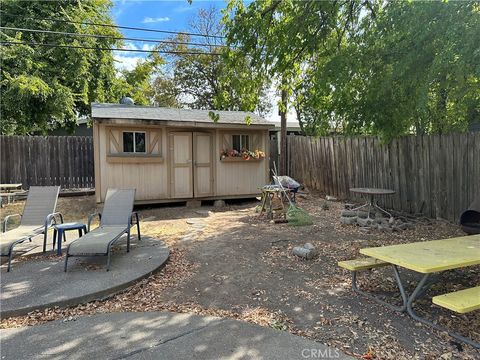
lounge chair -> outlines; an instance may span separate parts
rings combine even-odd
[[[60,189],[60,186],[30,186],[27,198],[22,215],[18,214],[13,214],[5,217],[3,227],[4,232],[0,234],[1,256],[5,256],[9,258],[7,271],[11,271],[11,263],[14,247],[19,244],[27,240],[31,241],[32,237],[44,233],[43,253],[46,251],[48,228],[57,223],[57,217],[59,217],[60,222],[63,223],[63,216],[55,210]],[[8,222],[11,218],[16,216],[21,217],[20,224],[17,228],[7,231],[8,227]]]
[[[141,240],[138,213],[133,212],[133,208],[135,193],[135,189],[109,189],[107,192],[103,212],[91,214],[88,220],[88,233],[68,245],[66,253],[64,272],[66,272],[69,257],[92,256],[107,256],[107,272],[110,267],[111,249],[114,243],[120,239],[122,235],[127,234],[127,253],[130,249],[130,229],[132,225],[132,217],[135,217],[137,228],[138,240]],[[90,231],[91,220],[98,215],[100,219],[100,223],[99,227]]]

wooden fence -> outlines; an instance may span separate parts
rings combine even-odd
[[[1,159],[0,170],[0,183],[22,183],[22,187],[26,189],[33,185],[60,185],[63,189],[82,188],[94,188],[93,137],[69,136],[0,136],[0,155]]]
[[[355,199],[349,191],[350,187],[373,187],[393,189],[397,193],[392,196],[379,197],[379,203],[387,208],[412,213],[422,213],[427,216],[458,222],[460,215],[480,193],[480,133],[460,134],[398,137],[388,144],[383,144],[375,137],[328,137],[320,138],[289,136],[288,141],[289,175],[309,187],[343,199]]]

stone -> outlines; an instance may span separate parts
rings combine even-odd
[[[357,220],[357,224],[362,227],[366,227],[370,226],[373,222],[373,220],[369,218],[366,218],[366,219],[358,217]]]
[[[342,224],[349,225],[355,225],[357,222],[357,217],[344,217],[342,216],[340,220]]]
[[[406,223],[403,223],[396,226],[396,228],[400,230],[406,230],[408,227]]]
[[[198,210],[194,212],[197,213],[199,215],[205,216],[209,216],[210,215],[210,211],[206,210]]]
[[[222,208],[226,206],[226,204],[224,200],[215,200],[214,205],[215,208]]]
[[[357,211],[357,216],[360,218],[364,219],[368,218],[368,214],[369,215],[367,211],[359,210],[361,211]]]
[[[380,225],[378,228],[379,230],[387,233],[391,233],[393,231],[391,227],[387,225]]]
[[[344,207],[345,207],[346,210],[350,210],[355,207],[355,204],[350,203],[346,203]]]
[[[315,253],[313,250],[307,249],[303,247],[294,247],[292,251],[293,251],[293,254],[297,256],[305,259],[308,260],[312,259],[314,257]]]
[[[341,212],[341,216],[346,217],[355,217],[357,216],[357,212],[356,211],[348,210],[344,210]]]
[[[336,201],[337,199],[337,198],[333,196],[328,195],[324,198],[328,201]]]

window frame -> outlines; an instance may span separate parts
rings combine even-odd
[[[123,130],[122,133],[122,153],[125,154],[147,154],[147,132],[145,131],[127,130]],[[123,150],[125,150],[124,135],[126,133],[132,133],[133,135],[133,152],[127,152]],[[135,135],[136,133],[140,133],[144,134],[145,143],[144,146],[145,147],[144,151],[136,151],[136,139]]]
[[[236,134],[232,134],[231,136],[232,146],[232,150],[236,150],[239,152],[241,152],[243,148],[244,149],[251,151],[250,147],[251,141],[251,134],[240,133]],[[234,148],[234,138],[235,136],[239,136],[240,137],[239,146],[240,144],[240,149],[238,149],[238,150]],[[242,146],[243,144],[242,138],[243,140],[245,136],[246,139],[248,140],[246,141],[248,146]]]

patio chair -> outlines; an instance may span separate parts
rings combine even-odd
[[[3,225],[3,233],[0,234],[1,256],[8,257],[8,266],[7,271],[11,271],[11,263],[14,247],[26,240],[30,241],[35,236],[44,233],[43,252],[46,252],[46,248],[48,228],[57,223],[57,215],[63,224],[63,215],[55,211],[60,188],[59,186],[30,186],[27,198],[22,215],[18,214],[9,215],[5,217]],[[20,224],[17,228],[7,231],[8,227],[8,221],[14,217],[21,217]]]
[[[90,215],[88,221],[88,233],[70,243],[67,247],[64,270],[66,273],[69,257],[102,256],[107,256],[107,272],[110,268],[112,246],[116,242],[125,234],[127,234],[127,254],[130,249],[130,229],[132,225],[132,218],[134,215],[137,228],[138,240],[141,241],[138,213],[133,212],[133,208],[135,195],[135,189],[108,189],[102,213],[95,213]],[[90,231],[91,220],[98,215],[101,223],[96,229]]]

